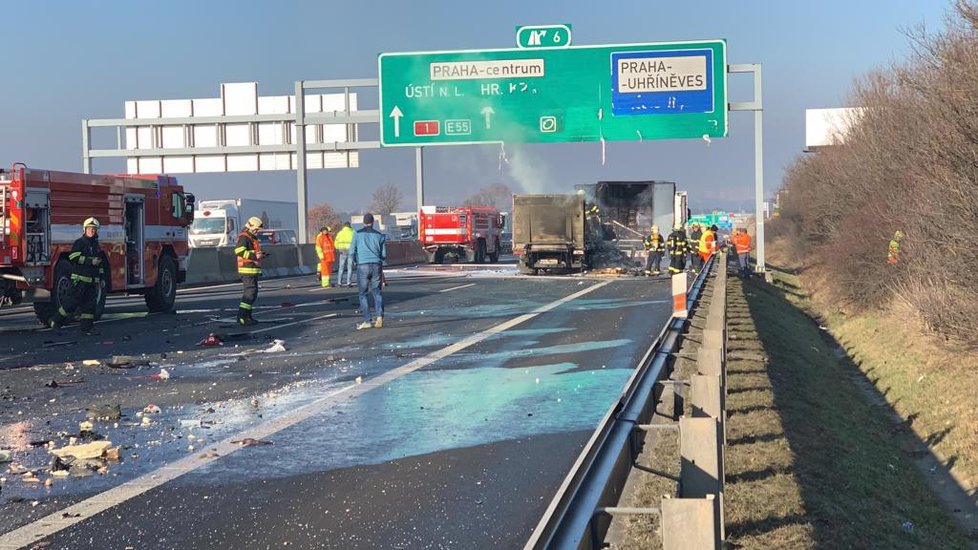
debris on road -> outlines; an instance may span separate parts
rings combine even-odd
[[[98,360],[94,359],[87,359],[82,361],[82,365],[85,366],[100,366],[101,364],[102,363]]]
[[[70,340],[68,341],[46,341],[42,343],[42,347],[47,348],[63,346],[72,345],[77,344],[78,341]]]
[[[168,370],[164,368],[161,368],[158,374],[149,375],[148,378],[156,380],[167,380],[170,378],[170,374]]]
[[[262,351],[262,353],[275,353],[288,351],[283,340],[275,339],[270,347]]]
[[[101,441],[97,441],[84,444],[68,445],[64,447],[56,449],[51,449],[50,452],[59,458],[63,459],[67,457],[72,457],[80,460],[101,458],[112,445],[111,441],[105,440]]]
[[[211,333],[206,337],[195,345],[200,346],[216,346],[223,345],[223,339],[215,333]]]
[[[86,418],[92,420],[108,420],[113,421],[121,419],[121,407],[119,404],[107,405],[96,405],[86,408]]]
[[[121,355],[119,356],[113,356],[107,366],[111,368],[130,368],[142,366],[149,366],[151,362],[147,359],[143,359],[130,356]]]
[[[271,445],[274,444],[270,441],[251,438],[244,438],[240,440],[231,441],[232,444],[236,444],[240,445],[244,447],[251,446]]]
[[[0,463],[12,462],[12,450],[0,449]]]
[[[161,412],[160,408],[154,404],[148,404],[143,410],[144,415],[145,414],[156,414]]]

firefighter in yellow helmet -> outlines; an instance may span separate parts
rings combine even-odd
[[[83,221],[83,236],[75,241],[68,257],[72,267],[71,276],[71,286],[50,321],[51,327],[57,330],[79,311],[80,329],[86,335],[99,334],[94,329],[95,315],[100,291],[104,291],[103,285],[105,270],[102,253],[98,241],[98,231],[101,223],[94,216]]]
[[[237,322],[242,325],[252,325],[257,323],[252,314],[254,304],[258,294],[258,280],[262,273],[261,261],[264,256],[256,235],[263,225],[262,219],[256,217],[250,217],[239,236],[234,251],[237,258],[237,269],[243,284],[243,293],[239,306]]]
[[[665,250],[665,239],[660,233],[657,225],[652,225],[650,234],[644,237],[643,243],[647,253],[647,261],[644,272],[646,276],[657,276],[661,273],[660,269],[662,257]]]
[[[686,262],[686,256],[690,249],[688,238],[682,224],[676,224],[672,233],[667,237],[666,244],[666,248],[670,257],[670,264],[668,269],[671,276],[684,271]]]

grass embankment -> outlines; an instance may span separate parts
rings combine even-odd
[[[938,503],[900,442],[894,436],[895,427],[885,403],[873,403],[858,383],[864,376],[829,333],[807,314],[806,298],[796,277],[776,271],[774,284],[732,279],[728,288],[729,322],[726,526],[728,539],[746,548],[966,548],[968,544]],[[861,349],[854,328],[848,346]],[[856,356],[866,369],[866,357]],[[886,397],[896,397],[893,389]]]

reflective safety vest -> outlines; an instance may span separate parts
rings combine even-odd
[[[246,230],[241,232],[237,242],[237,246],[234,250],[237,257],[237,270],[240,275],[261,275],[262,272],[260,260],[256,257],[261,250],[260,244],[256,237]]]
[[[749,253],[751,246],[751,239],[749,235],[745,230],[734,234],[733,240],[737,254]]]
[[[316,244],[316,251],[319,258],[322,263],[331,263],[335,260],[334,249],[334,244],[332,236],[327,232],[320,232],[317,237]]]
[[[715,250],[715,235],[712,230],[708,230],[703,233],[698,244],[698,252],[702,254],[712,254]]]

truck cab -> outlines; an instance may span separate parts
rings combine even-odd
[[[219,247],[232,246],[236,241],[236,237],[241,228],[238,225],[239,214],[236,205],[231,201],[201,201],[197,206],[197,211],[189,232],[189,243],[191,248],[210,247]]]

